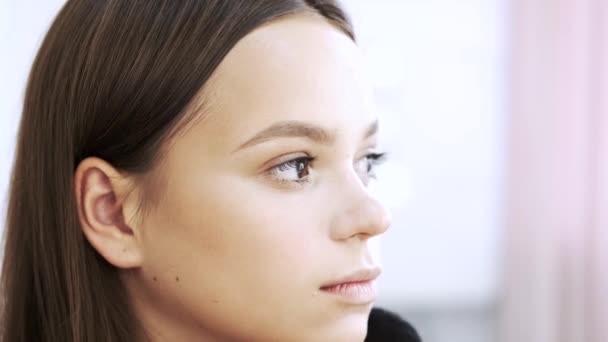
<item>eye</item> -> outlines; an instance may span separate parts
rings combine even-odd
[[[310,168],[309,170],[310,164],[316,159],[313,157],[300,157],[285,162],[278,165],[272,168],[269,172],[272,177],[279,181],[284,182],[292,182],[303,183],[308,181],[308,179]]]
[[[369,178],[376,178],[375,170],[376,166],[382,164],[386,159],[386,153],[369,153],[355,163],[355,168],[366,184]]]

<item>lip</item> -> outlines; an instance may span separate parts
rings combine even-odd
[[[339,299],[344,302],[352,304],[368,304],[374,301],[376,297],[375,279],[381,274],[381,269],[377,267],[369,268],[360,269],[347,275],[331,281],[325,284],[320,287],[321,292],[325,293]]]

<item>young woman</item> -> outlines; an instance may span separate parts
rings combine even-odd
[[[350,23],[339,6],[331,0],[69,0],[56,17],[36,57],[27,86],[10,192],[3,269],[2,341],[363,341],[417,341],[417,334],[396,315],[373,309],[374,279],[381,273],[369,255],[368,239],[384,232],[389,226],[388,214],[366,189],[382,153],[375,148],[378,125]]]

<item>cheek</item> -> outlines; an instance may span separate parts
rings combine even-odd
[[[209,201],[207,196],[201,196],[194,201],[203,204],[194,215],[185,213],[183,217],[189,217],[188,222],[184,222],[184,226],[191,226],[191,235],[196,235],[200,252],[215,258],[218,265],[223,265],[223,271],[231,269],[238,273],[257,278],[263,283],[283,275],[293,277],[292,271],[294,266],[311,272],[314,265],[314,256],[319,254],[320,240],[324,238],[319,216],[309,204],[289,200],[284,193],[272,191],[260,191],[260,185],[248,180],[237,180],[224,181],[221,188],[206,188],[213,193],[213,200]],[[200,246],[206,246],[207,250],[201,250]]]
[[[165,287],[161,289],[169,301],[182,303],[192,317],[215,317],[210,324],[220,327],[227,316],[232,324],[253,324],[251,315],[242,316],[244,307],[259,307],[257,326],[265,326],[261,321],[271,324],[281,311],[288,316],[298,317],[293,307],[307,307],[310,303],[310,296],[319,284],[320,278],[326,273],[324,260],[329,258],[327,244],[328,238],[316,208],[302,198],[296,200],[295,196],[275,191],[261,190],[259,183],[234,177],[230,179],[216,177],[214,182],[189,183],[168,190],[157,212],[151,217],[152,233],[147,238],[149,249],[146,253],[148,277],[155,277],[171,284],[170,288]],[[302,310],[309,315],[312,309]]]

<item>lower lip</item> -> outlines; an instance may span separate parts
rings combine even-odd
[[[376,299],[376,292],[374,280],[345,283],[329,287],[320,288],[322,292],[335,296],[343,301],[353,304],[368,304],[372,302]]]

